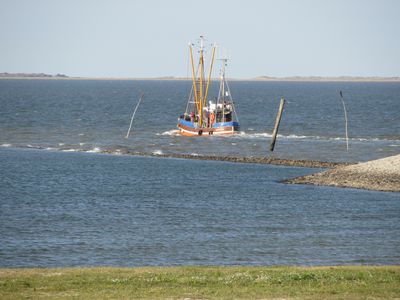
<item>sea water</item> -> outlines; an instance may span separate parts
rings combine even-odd
[[[191,85],[190,81],[143,81],[73,80],[0,80],[0,146],[48,148],[69,151],[123,151],[157,153],[209,154],[264,157],[270,155],[268,151],[280,98],[284,97],[286,101],[278,138],[273,155],[282,158],[326,160],[331,161],[363,161],[400,153],[400,82],[372,83],[342,82],[231,82],[230,86],[241,127],[241,134],[231,137],[188,138],[177,135],[177,119],[184,112]],[[344,113],[339,91],[342,91],[347,110],[348,118],[349,152],[346,148]],[[125,139],[133,110],[143,91],[144,97],[135,117],[129,139]],[[213,82],[209,94],[211,99],[216,95],[218,83]]]
[[[280,96],[285,96],[287,103],[274,156],[286,158],[349,161],[365,160],[399,153],[399,83],[294,83],[232,82],[231,89],[234,95],[243,133],[235,137],[190,138],[178,136],[174,131],[177,117],[184,107],[188,82],[181,81],[102,81],[0,80],[0,217],[0,267],[44,267],[101,265],[120,266],[171,265],[324,265],[351,264],[400,264],[400,204],[398,193],[378,192],[351,189],[283,184],[282,180],[321,170],[277,166],[103,154],[104,149],[117,154],[125,150],[142,152],[261,156],[271,155],[266,151]],[[337,90],[342,90],[348,109],[350,141],[350,149],[346,152],[343,111]],[[130,138],[124,139],[133,108],[141,91],[145,91],[145,97],[138,111]]]

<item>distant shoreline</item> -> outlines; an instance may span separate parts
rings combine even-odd
[[[298,76],[282,77],[261,76],[253,78],[229,78],[228,81],[269,82],[400,82],[400,77],[377,77],[379,76],[372,77],[350,76],[327,77],[319,76]],[[148,81],[191,81],[191,78],[167,76],[161,77],[70,77],[63,74],[52,75],[41,73],[0,73],[0,79],[12,79],[49,80],[112,80],[135,81],[139,80]],[[212,78],[213,82],[219,80],[218,78]]]
[[[400,77],[372,77],[350,76],[327,77],[315,76],[308,76],[310,77],[302,76],[278,77],[271,77],[261,76],[250,80],[253,81],[275,81],[304,82],[400,82]]]

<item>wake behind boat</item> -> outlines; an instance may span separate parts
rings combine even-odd
[[[225,75],[225,70],[227,63],[227,58],[221,59],[222,64],[220,74],[220,83],[218,95],[212,100],[208,101],[208,93],[211,80],[211,75],[215,57],[216,48],[215,44],[212,48],[211,59],[207,78],[205,75],[204,52],[204,37],[200,35],[200,44],[198,64],[195,67],[193,56],[193,45],[189,43],[189,51],[192,73],[192,86],[186,107],[185,113],[180,116],[178,123],[179,133],[186,136],[195,136],[226,135],[233,134],[239,132],[239,123],[234,104]]]

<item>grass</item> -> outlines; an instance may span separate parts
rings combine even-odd
[[[331,267],[184,267],[102,268],[13,269],[0,269],[0,299],[20,299],[24,298],[45,299],[83,298],[98,299],[186,299],[268,299],[272,298],[289,299],[400,299],[400,266],[353,266]]]

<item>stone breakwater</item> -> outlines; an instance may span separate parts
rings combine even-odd
[[[339,166],[327,171],[315,174],[299,177],[294,179],[286,180],[285,183],[322,185],[342,187],[346,187],[364,189],[382,191],[400,192],[400,154],[393,156],[357,164],[346,166]]]
[[[58,150],[70,152],[97,153],[102,154],[123,155],[127,155],[147,157],[172,158],[198,160],[217,161],[221,161],[237,163],[247,163],[266,164],[287,166],[311,168],[334,168],[334,167],[350,165],[352,163],[344,162],[329,162],[310,160],[303,160],[285,159],[270,157],[252,157],[230,156],[207,155],[195,154],[164,153],[150,152],[144,152],[130,151],[125,149],[109,150],[104,150],[98,149],[94,150],[74,149],[58,149]],[[27,148],[41,150],[49,148],[37,146],[38,147],[31,146]],[[17,146],[16,148],[26,148]]]
[[[299,160],[285,159],[269,157],[246,157],[228,156],[206,155],[180,154],[164,154],[141,152],[133,152],[127,151],[125,152],[120,152],[120,154],[140,156],[151,157],[172,158],[187,159],[198,160],[217,161],[221,161],[239,163],[247,163],[266,164],[288,166],[298,167],[315,168],[334,168],[334,167],[350,165],[350,163],[334,162],[328,162],[309,160]],[[107,153],[114,154],[114,151],[108,151],[106,150],[101,153]]]

